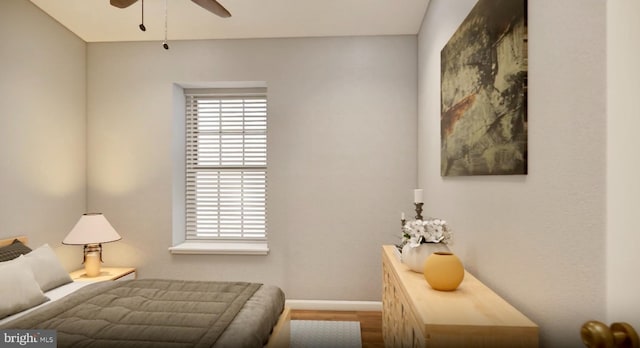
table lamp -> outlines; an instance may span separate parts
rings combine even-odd
[[[100,273],[100,265],[102,261],[102,243],[113,242],[121,239],[121,237],[110,224],[102,213],[87,213],[82,215],[77,223],[65,238],[62,243],[68,245],[84,245],[84,257],[83,262],[85,266],[85,272],[87,277],[97,277]]]

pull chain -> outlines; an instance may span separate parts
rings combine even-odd
[[[142,0],[141,5],[141,24],[139,26],[140,30],[144,32],[145,30],[146,32],[146,28],[144,24],[144,0]]]
[[[169,46],[167,42],[167,38],[168,16],[168,0],[165,0],[165,32],[163,44],[163,48],[166,50],[170,49],[169,48]]]

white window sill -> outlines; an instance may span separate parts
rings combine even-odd
[[[269,251],[267,242],[241,242],[195,242],[187,241],[169,248],[169,251],[173,254],[212,254],[235,255],[267,255]]]

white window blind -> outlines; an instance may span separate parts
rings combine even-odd
[[[266,240],[267,123],[267,108],[266,89],[208,90],[185,90],[186,108],[186,240],[204,240],[208,239],[242,241]]]

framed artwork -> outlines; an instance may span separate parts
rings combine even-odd
[[[466,18],[441,51],[441,176],[527,174],[527,0],[479,0]]]

